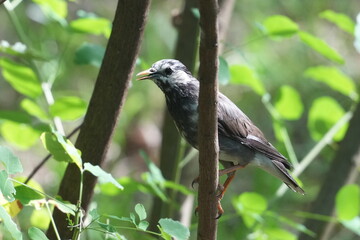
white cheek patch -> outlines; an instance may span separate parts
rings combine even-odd
[[[191,81],[191,79],[188,74],[183,71],[175,71],[170,77],[172,78],[175,83],[183,83],[187,84],[186,83]]]

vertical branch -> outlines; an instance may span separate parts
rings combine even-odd
[[[138,52],[148,10],[149,6],[150,0],[119,0],[116,11],[111,35],[106,50],[105,54],[85,118],[75,145],[82,153],[82,158],[84,162],[89,162],[94,165],[101,165],[105,158],[110,141],[114,131],[119,114],[124,102],[130,80],[132,76],[135,63]],[[80,177],[79,168],[73,164],[69,164],[60,185],[58,194],[64,199],[76,204],[78,200]],[[86,211],[88,208],[93,192],[96,181],[96,177],[89,174],[84,174],[84,180],[83,197],[81,206]],[[69,230],[66,215],[55,209],[54,212],[54,219],[62,239],[69,239],[72,234]],[[50,239],[55,239],[53,228],[50,227],[47,234]]]
[[[199,105],[199,131],[198,135],[199,149],[199,168],[200,172],[199,177],[199,210],[198,208],[199,215],[198,238],[207,240],[216,239],[217,227],[217,206],[218,202],[216,193],[218,182],[218,155],[219,149],[217,132],[217,96],[218,88],[217,84],[218,64],[218,28],[217,17],[218,9],[217,0],[199,0],[201,36],[200,47],[200,61],[199,76],[200,82]]]

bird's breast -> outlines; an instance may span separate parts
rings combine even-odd
[[[198,118],[198,104],[197,100],[190,97],[182,97],[174,98],[166,97],[168,109],[177,127],[179,132],[193,147],[197,148],[197,140]]]

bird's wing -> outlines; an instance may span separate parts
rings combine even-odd
[[[271,145],[264,136],[260,129],[256,127],[248,117],[230,100],[223,94],[219,93],[218,96],[218,128],[219,134],[222,134],[239,142],[244,145],[261,153],[268,157],[270,159],[279,161],[284,164],[286,168],[290,169],[291,165],[282,154],[277,151],[276,148]]]

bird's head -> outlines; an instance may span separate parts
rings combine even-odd
[[[171,89],[174,86],[180,84],[186,84],[191,81],[195,80],[187,69],[185,65],[180,62],[180,61],[172,59],[165,59],[155,62],[152,67],[147,70],[141,72],[136,75],[138,80],[144,80],[149,79],[154,81],[163,91],[167,91],[167,89]]]

